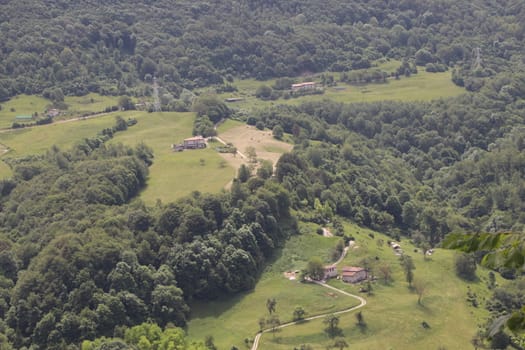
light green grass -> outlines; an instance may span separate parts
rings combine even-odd
[[[414,252],[415,247],[403,239],[401,244],[406,253],[412,256],[416,265],[415,278],[423,280],[427,286],[421,305],[417,305],[417,295],[409,288],[399,262],[399,258],[386,243],[388,237],[345,222],[346,233],[356,238],[356,243],[340,266],[351,265],[362,266],[362,258],[371,258],[373,270],[383,263],[391,266],[394,281],[387,285],[380,280],[373,282],[373,295],[369,296],[359,292],[360,286],[347,284],[335,279],[329,281],[332,286],[366,297],[368,304],[361,310],[368,327],[364,331],[356,326],[355,312],[340,315],[340,326],[351,349],[437,349],[440,345],[450,349],[469,348],[471,339],[477,329],[477,325],[484,323],[487,313],[482,306],[484,300],[490,296],[485,286],[488,271],[478,270],[479,281],[468,283],[456,277],[453,268],[454,252],[437,248],[433,256],[425,260],[422,254]],[[243,339],[251,339],[258,330],[258,320],[265,312],[265,302],[267,298],[276,296],[277,310],[282,322],[297,304],[308,310],[327,301],[319,297],[328,290],[318,286],[290,283],[280,275],[284,271],[302,268],[311,256],[322,256],[326,262],[338,238],[324,238],[314,234],[317,225],[301,226],[309,233],[291,238],[273,263],[264,274],[254,290],[224,301],[207,303],[195,303],[192,307],[192,316],[188,328],[189,337],[196,340],[212,334],[219,349],[229,349],[233,345],[243,349]],[[304,344],[309,344],[315,349],[325,349],[332,343],[323,330],[322,319],[306,322],[298,326],[287,327],[273,334],[265,333],[262,338],[259,349],[289,350]],[[468,287],[478,295],[479,307],[475,308],[465,303]],[[347,300],[349,304],[356,303],[354,299],[341,296],[338,301]],[[424,320],[432,328],[424,329],[421,324]],[[378,246],[377,239],[382,239],[384,243]]]
[[[288,280],[282,275],[286,271],[292,271],[304,268],[308,260],[312,255],[321,257],[328,262],[332,248],[336,245],[337,238],[324,238],[313,233],[314,229],[306,228],[304,235],[294,236],[288,241],[283,249],[277,252],[275,261],[269,265],[254,290],[222,301],[202,302],[196,302],[191,305],[192,314],[188,327],[188,335],[195,340],[201,340],[208,335],[212,335],[219,349],[230,349],[232,345],[244,349],[244,338],[252,338],[259,329],[258,320],[262,317],[267,317],[266,302],[267,298],[275,298],[277,302],[276,312],[282,322],[291,321],[294,308],[301,305],[309,315],[313,315],[340,310],[358,304],[356,300],[351,300],[332,294],[329,290],[313,285]]]
[[[155,158],[150,170],[147,186],[142,192],[140,196],[148,204],[154,204],[158,198],[164,202],[169,202],[189,194],[194,191],[215,193],[220,191],[227,183],[235,177],[235,170],[226,164],[215,150],[211,147],[201,150],[187,150],[183,152],[172,152],[171,144],[181,143],[184,138],[191,137],[194,118],[194,113],[156,113],[132,112],[122,115],[127,117],[132,116],[138,120],[137,124],[126,131],[117,134],[111,142],[119,142],[133,146],[139,143],[143,142],[153,149]]]
[[[238,121],[229,119],[226,119],[224,122],[219,125],[217,129],[217,132],[220,136],[220,134],[237,127],[240,126],[245,125],[245,123],[243,122]]]
[[[69,96],[65,97],[64,102],[69,106],[66,112],[66,116],[76,116],[89,113],[95,113],[102,112],[108,107],[117,106],[119,97],[111,96],[104,96],[95,93],[91,93],[84,96]]]
[[[373,296],[365,296],[369,303],[361,310],[368,327],[364,331],[356,326],[355,312],[340,316],[340,326],[350,349],[436,349],[441,346],[450,349],[465,349],[470,347],[470,341],[476,332],[478,324],[483,324],[488,312],[482,308],[483,301],[490,296],[485,286],[487,270],[477,271],[481,281],[468,283],[456,277],[453,269],[454,252],[437,248],[433,256],[425,260],[422,254],[413,252],[415,248],[407,241],[402,241],[401,245],[407,254],[412,256],[416,267],[414,271],[415,278],[424,281],[427,286],[421,305],[417,305],[417,294],[409,288],[399,262],[399,258],[387,244],[385,236],[375,233],[373,239],[368,235],[371,231],[348,226],[346,227],[356,239],[356,246],[339,266],[352,265],[362,266],[361,260],[366,257],[372,258],[372,268],[376,270],[378,265],[387,264],[392,268],[394,281],[387,286],[381,281],[373,282]],[[304,343],[312,345],[314,349],[324,349],[332,342],[323,331],[324,327],[320,319],[304,325],[284,329],[276,334],[275,338],[268,334],[263,335],[260,349],[289,349]],[[330,285],[359,295],[359,287],[336,280],[330,280]],[[465,302],[468,287],[478,295],[480,306],[476,309]],[[432,327],[426,330],[421,324],[424,320]],[[377,243],[379,237],[386,243],[380,247]]]
[[[218,98],[239,97],[244,97],[244,101],[238,102],[231,107],[241,109],[262,108],[280,104],[298,104],[307,101],[316,101],[327,99],[345,103],[372,102],[385,100],[406,101],[425,101],[456,96],[465,93],[465,90],[455,85],[451,80],[451,72],[429,73],[420,68],[419,74],[414,74],[408,78],[403,76],[398,79],[388,79],[388,83],[380,84],[368,84],[352,85],[340,83],[338,87],[345,87],[344,91],[331,87],[325,88],[325,93],[320,95],[311,95],[288,99],[279,99],[275,101],[265,101],[255,98],[255,90],[262,85],[273,86],[274,80],[265,81],[247,80],[242,80],[234,82],[239,91],[235,93],[218,94]],[[387,62],[384,69],[380,64],[380,68],[387,70],[399,66],[397,62]],[[336,75],[336,73],[326,73]]]
[[[5,156],[12,157],[17,157],[32,154],[38,154],[47,151],[52,145],[56,145],[61,148],[68,148],[83,138],[94,137],[100,131],[105,128],[112,127],[115,123],[115,116],[120,113],[113,114],[91,119],[77,121],[64,123],[57,123],[30,128],[21,129],[0,133],[0,142],[8,147],[12,150]]]
[[[191,135],[194,118],[193,113],[152,113],[133,111],[135,112],[117,112],[95,118],[64,123],[57,123],[38,127],[14,130],[0,134],[0,142],[12,150],[3,157],[18,157],[27,155],[44,153],[53,145],[63,148],[68,148],[84,138],[93,137],[104,128],[112,127],[115,123],[115,116],[119,115],[124,118],[135,117],[139,122],[124,132],[117,133],[111,142],[119,142],[133,146],[143,141],[154,150],[155,157],[154,163],[150,168],[150,173],[146,189],[141,194],[141,198],[149,204],[154,204],[159,199],[166,202],[175,200],[194,191],[209,192],[219,192],[235,175],[235,170],[227,165],[214,149],[210,149],[175,152],[171,151],[171,144],[180,142]],[[0,178],[4,178],[10,175],[9,169],[3,164],[0,168]]]
[[[32,115],[36,112],[40,115],[44,115],[44,112],[51,103],[49,100],[38,96],[20,95],[12,98],[8,101],[1,103],[0,118],[0,128],[8,128],[12,126],[13,122],[15,122],[15,117],[19,115]],[[14,112],[10,110],[14,108]]]

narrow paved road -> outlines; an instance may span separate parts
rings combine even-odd
[[[307,321],[323,318],[329,315],[334,314],[336,315],[351,312],[360,308],[366,305],[366,300],[360,296],[352,294],[334,287],[322,282],[313,282],[323,287],[328,288],[346,296],[354,298],[359,300],[360,304],[356,306],[347,309],[341,310],[336,312],[323,314],[309,317],[299,321],[295,321],[286,323],[275,328],[280,329],[298,324]],[[266,329],[256,334],[251,350],[257,350],[258,348],[259,342],[262,335],[271,331],[271,329]]]
[[[352,294],[337,288],[329,285],[323,282],[317,281],[312,281],[312,282],[321,286],[335,291],[346,296],[357,299],[360,303],[359,305],[346,309],[340,310],[340,311],[322,314],[305,318],[302,320],[285,323],[275,328],[280,329],[298,324],[307,321],[323,318],[329,315],[334,314],[336,315],[351,312],[360,308],[366,305],[366,300],[360,296]],[[253,344],[251,350],[257,350],[259,343],[260,339],[264,333],[267,333],[271,331],[271,329],[266,329],[257,333],[254,339]],[[343,260],[346,255],[348,251],[349,247],[347,245],[344,249],[340,257],[333,265],[337,265]]]

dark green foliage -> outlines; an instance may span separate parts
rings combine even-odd
[[[467,280],[474,280],[476,277],[475,270],[476,272],[476,263],[472,255],[464,254],[464,253],[456,255],[455,264],[456,274],[460,277]]]
[[[524,16],[523,7],[515,6],[509,13],[512,3],[502,2],[479,3],[474,12],[468,2],[461,1],[450,4],[428,1],[406,4],[402,2],[390,4],[360,0],[349,3],[333,0],[323,3],[311,0],[299,3],[251,1],[234,6],[226,1],[220,1],[211,6],[204,1],[173,3],[165,0],[155,1],[155,6],[135,0],[108,3],[94,2],[87,6],[83,3],[7,2],[0,6],[2,32],[7,33],[0,44],[0,73],[0,101],[20,93],[47,93],[59,100],[55,90],[60,89],[63,95],[81,95],[91,91],[106,94],[150,94],[142,82],[151,83],[153,76],[174,96],[178,96],[183,87],[191,89],[208,85],[223,85],[224,77],[231,82],[233,76],[252,77],[259,79],[291,76],[328,70],[341,72],[371,67],[373,61],[383,57],[402,59],[411,55],[418,64],[437,63],[450,66],[457,65],[463,82],[470,87],[471,76],[492,74],[514,66],[524,49],[519,44],[525,33],[520,21]],[[481,43],[482,65],[471,71],[475,43]],[[284,79],[276,81],[275,89],[287,89],[291,81]],[[398,74],[414,73],[411,66]],[[488,30],[479,27],[479,23],[487,23]]]
[[[169,323],[184,326],[189,313],[186,298],[212,298],[223,294],[252,289],[265,261],[287,236],[290,219],[288,193],[278,184],[259,176],[257,186],[239,185],[239,197],[233,194],[205,195],[199,193],[175,203],[148,208],[139,201],[130,202],[144,185],[153,156],[150,149],[143,143],[132,149],[121,145],[108,145],[99,139],[86,139],[67,152],[54,147],[42,156],[10,161],[16,175],[14,179],[3,181],[0,204],[4,209],[0,214],[0,314],[12,330],[12,340],[16,347],[35,345],[48,348],[101,336],[112,336],[119,327],[136,325],[150,319],[162,326]],[[128,123],[119,117],[115,133]]]

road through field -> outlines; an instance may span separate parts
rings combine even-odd
[[[326,317],[326,316],[334,314],[335,315],[351,312],[360,308],[366,305],[366,299],[363,298],[357,295],[352,294],[342,290],[326,284],[327,283],[314,281],[317,284],[323,287],[331,289],[337,292],[346,296],[354,298],[360,301],[359,305],[346,309],[331,313],[329,313],[308,317],[298,321],[295,321],[283,324],[274,329],[280,329],[291,326],[308,321]],[[272,331],[271,327],[270,329],[266,329],[259,333],[255,336],[251,350],[257,350],[261,336],[265,333]]]
[[[259,343],[260,339],[264,333],[267,333],[273,330],[281,329],[287,327],[299,324],[308,321],[326,317],[326,316],[334,314],[335,315],[342,314],[354,311],[366,305],[366,299],[363,298],[357,295],[352,294],[337,288],[329,285],[324,282],[318,281],[312,281],[312,282],[321,286],[335,291],[346,296],[357,299],[360,303],[359,305],[346,309],[341,310],[336,312],[327,313],[319,315],[308,317],[301,320],[289,322],[278,326],[274,328],[265,329],[257,333],[255,337],[252,345],[251,350],[257,350]],[[343,259],[345,257],[349,247],[345,247],[340,257],[334,264],[335,265],[339,264]]]

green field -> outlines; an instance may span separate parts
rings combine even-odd
[[[238,121],[229,119],[227,119],[217,127],[217,131],[219,135],[227,131],[239,126],[245,125],[245,123],[243,122]]]
[[[226,300],[207,302],[197,302],[191,305],[192,314],[188,327],[188,335],[195,340],[201,340],[208,335],[212,335],[219,349],[230,349],[233,344],[240,349],[244,347],[244,339],[253,337],[259,329],[258,321],[262,317],[267,317],[266,302],[267,298],[275,298],[277,302],[276,312],[281,322],[291,321],[293,312],[296,306],[302,306],[309,316],[335,311],[357,305],[357,301],[335,295],[328,290],[315,285],[303,284],[297,281],[290,281],[283,276],[283,272],[304,268],[311,255],[319,256],[328,261],[331,250],[335,244],[337,238],[325,238],[311,232],[298,236],[292,236],[283,249],[277,252],[275,261],[268,266],[254,290],[246,293],[241,293],[234,297]]]
[[[65,97],[64,102],[69,106],[66,112],[66,116],[72,117],[84,114],[93,113],[103,112],[107,107],[117,106],[119,97],[111,96],[103,96],[95,93],[91,93],[84,96],[69,96]]]
[[[0,129],[5,128],[10,128],[15,121],[15,117],[19,115],[32,115],[36,112],[40,115],[45,115],[45,111],[52,105],[51,101],[42,97],[33,95],[18,95],[1,104],[0,117]],[[57,119],[66,119],[76,117],[80,115],[90,114],[102,112],[108,107],[114,106],[118,105],[118,101],[119,97],[111,96],[103,96],[95,93],[91,93],[82,97],[74,96],[69,96],[65,97],[64,102],[68,105],[68,109],[63,112]]]
[[[254,96],[258,87],[262,85],[272,86],[276,80],[259,81],[252,79],[234,81],[233,85],[237,87],[238,92],[218,94],[219,98],[224,99],[232,97],[244,97],[243,101],[230,103],[229,106],[241,109],[260,108],[278,104],[296,104],[306,101],[316,101],[326,99],[347,103],[364,102],[370,102],[386,100],[409,101],[425,101],[434,99],[451,97],[466,93],[464,89],[455,85],[451,80],[451,72],[433,73],[425,72],[423,68],[419,66],[419,72],[407,78],[403,76],[397,80],[393,78],[388,79],[387,83],[379,84],[374,83],[368,84],[351,84],[340,83],[335,87],[325,88],[325,93],[320,95],[310,95],[286,100],[282,98],[274,101],[262,101]],[[378,68],[391,73],[400,65],[400,61],[388,61],[378,65]],[[324,73],[332,76],[338,81],[340,73],[328,73]],[[319,74],[307,79],[319,82]]]
[[[9,157],[15,157],[28,155],[42,153],[49,149],[52,145],[56,145],[63,149],[71,146],[76,142],[87,137],[93,137],[100,131],[105,128],[112,127],[115,123],[115,116],[120,114],[119,113],[90,119],[64,123],[56,123],[37,127],[20,129],[7,132],[0,133],[0,142],[8,147],[12,150],[8,154]]]
[[[4,156],[9,157],[16,157],[46,152],[53,144],[61,148],[68,148],[81,139],[94,136],[103,129],[114,126],[116,114],[125,118],[134,117],[139,121],[136,125],[123,132],[117,134],[111,142],[120,142],[132,146],[138,143],[143,142],[153,148],[155,156],[154,164],[150,168],[150,174],[147,187],[140,195],[149,204],[154,204],[158,198],[163,201],[172,201],[194,191],[209,192],[219,192],[235,175],[235,170],[226,164],[215,150],[211,149],[187,151],[174,153],[170,148],[171,144],[180,142],[185,138],[191,136],[194,117],[192,113],[152,113],[133,111],[135,112],[117,112],[95,118],[64,123],[56,123],[38,127],[22,129],[0,133],[0,142],[12,150]],[[0,167],[0,178],[4,178],[10,175],[10,169],[2,163]]]
[[[187,150],[183,152],[172,152],[171,144],[182,142],[184,138],[191,137],[194,118],[194,113],[154,113],[132,112],[124,115],[136,117],[139,122],[125,132],[117,134],[111,142],[121,142],[128,145],[134,145],[143,142],[152,148],[154,152],[154,162],[150,169],[150,173],[146,189],[141,194],[141,198],[148,204],[155,204],[157,198],[164,202],[169,202],[195,191],[216,193],[220,191],[227,183],[235,177],[236,171],[225,163],[216,151],[212,147],[202,150]]]
[[[422,299],[422,305],[418,305],[416,293],[409,288],[397,257],[386,243],[388,237],[374,232],[374,239],[369,236],[371,231],[346,223],[346,233],[356,238],[356,243],[339,267],[347,265],[358,265],[365,256],[371,258],[373,270],[383,263],[391,266],[394,281],[387,285],[381,280],[373,282],[373,295],[367,296],[359,292],[359,287],[333,279],[330,284],[346,291],[364,296],[369,303],[361,309],[367,326],[365,330],[356,326],[355,311],[340,316],[340,326],[350,349],[438,349],[441,345],[448,349],[469,348],[471,339],[487,314],[483,307],[475,308],[465,302],[468,285],[477,294],[480,302],[489,296],[485,284],[487,271],[477,271],[482,280],[469,284],[457,278],[453,270],[453,252],[439,249],[425,261],[422,254],[414,252],[414,247],[407,241],[400,242],[406,254],[412,255],[416,267],[414,271],[415,279],[425,281],[426,291]],[[297,303],[295,298],[301,298],[301,304],[306,310],[319,305],[319,293],[325,293],[329,290],[316,286],[300,284],[296,287],[281,276],[279,272],[302,267],[311,255],[326,255],[338,238],[323,238],[310,233],[290,240],[275,262],[263,276],[254,291],[223,302],[206,303],[194,305],[194,312],[188,328],[189,336],[195,339],[202,339],[207,335],[212,335],[220,349],[228,349],[233,345],[238,346],[247,337],[251,339],[257,330],[257,321],[264,310],[264,301],[269,297],[281,295],[287,309],[281,312],[278,298],[278,313],[286,315]],[[288,327],[275,333],[265,333],[261,339],[259,349],[292,349],[306,343],[319,350],[324,349],[332,342],[323,331],[325,327],[321,320],[308,321],[301,325]],[[355,303],[354,299],[340,295],[339,300]],[[428,330],[422,327],[423,320],[431,326]],[[377,242],[379,238],[383,239],[383,245],[379,246]],[[291,296],[286,295],[291,290]]]
[[[11,127],[17,115],[32,115],[36,112],[41,116],[47,108],[52,103],[48,100],[38,96],[20,95],[12,98],[8,101],[1,103],[0,118],[0,129]]]

